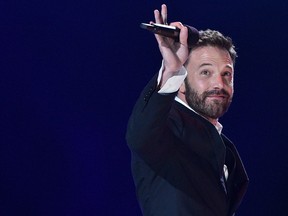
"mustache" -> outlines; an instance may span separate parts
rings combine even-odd
[[[226,95],[224,96],[230,97],[230,95],[225,89],[221,89],[217,90],[219,89],[213,89],[215,90],[205,91],[203,94],[203,98],[205,98],[211,95]]]

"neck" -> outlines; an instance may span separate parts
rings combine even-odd
[[[205,118],[214,125],[216,126],[218,122],[218,119],[214,119],[203,116]]]

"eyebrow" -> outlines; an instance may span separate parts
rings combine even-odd
[[[208,66],[212,66],[212,64],[210,63],[203,63],[198,67],[200,70],[201,67]],[[233,66],[229,64],[228,64],[224,66],[226,67],[224,68],[228,68],[233,70]]]
[[[203,63],[198,67],[200,68],[206,66],[212,66],[212,64],[208,63]]]

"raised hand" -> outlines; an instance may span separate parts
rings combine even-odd
[[[179,71],[187,59],[189,54],[188,44],[187,46],[188,29],[180,22],[173,22],[169,25],[174,26],[180,29],[180,33],[179,42],[175,42],[173,39],[159,35],[155,34],[156,39],[158,43],[159,49],[162,55],[163,59],[163,64],[164,66],[163,71],[162,84],[164,84],[168,78],[172,76]],[[168,25],[167,20],[167,7],[164,3],[161,7],[161,12],[158,10],[154,10],[154,15],[156,23]]]

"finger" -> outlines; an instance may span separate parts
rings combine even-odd
[[[180,22],[173,22],[169,24],[172,26],[174,26],[180,29],[181,29],[185,26]]]
[[[155,9],[157,10],[154,10],[154,13],[155,23],[162,24],[163,24],[163,21],[160,13],[159,10]],[[154,34],[159,45],[162,44],[163,40],[163,37],[157,34]],[[153,22],[150,22],[150,24],[153,24]]]
[[[164,24],[162,22],[162,18],[160,14],[159,10],[155,9],[157,10],[154,10],[154,14],[155,22],[160,24]]]
[[[187,27],[182,25],[182,28],[180,30],[179,40],[180,44],[181,44],[186,47],[188,47],[188,41],[187,43],[188,35],[188,29]]]
[[[167,6],[164,4],[162,4],[161,7],[161,13],[163,24],[164,24],[168,25],[167,18],[167,13],[168,15],[167,10]]]
[[[180,29],[179,41],[182,45],[187,46],[188,30],[189,29],[180,22],[173,22],[169,25],[174,26]]]

